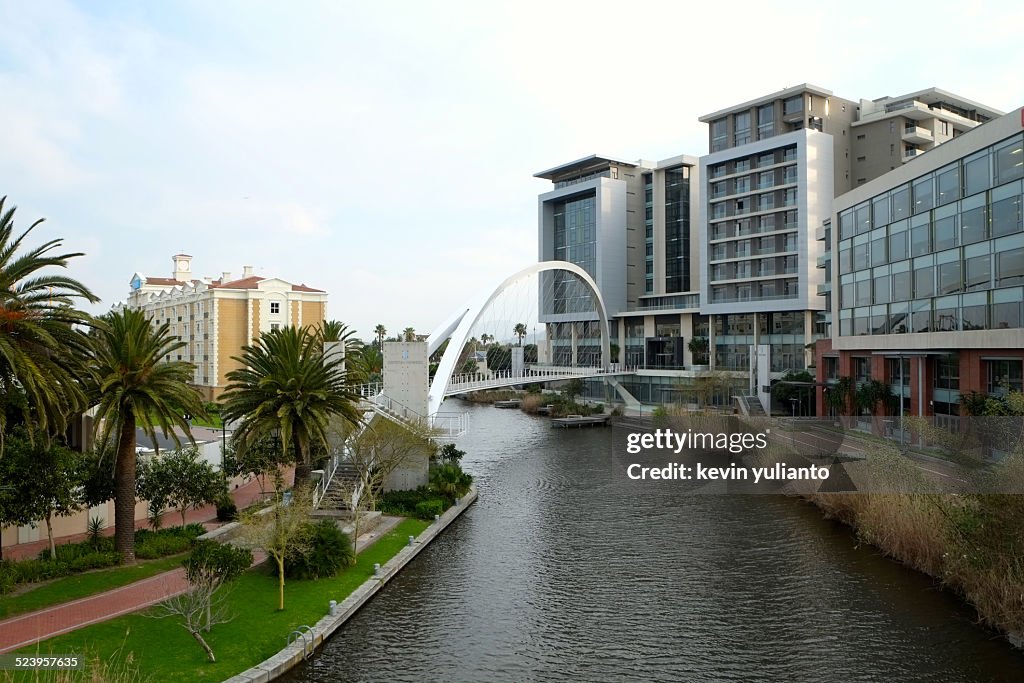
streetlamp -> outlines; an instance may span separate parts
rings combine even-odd
[[[797,408],[798,402],[799,404],[800,399],[792,396],[789,400],[791,404],[792,414],[793,417],[796,417]]]

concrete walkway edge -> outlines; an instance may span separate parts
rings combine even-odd
[[[433,540],[478,499],[476,488],[472,486],[468,493],[417,537],[413,545],[404,547],[390,560],[382,566],[378,575],[372,576],[359,586],[344,600],[337,605],[336,614],[325,616],[312,627],[311,636],[305,640],[300,639],[266,660],[247,670],[228,679],[223,683],[268,683],[304,661],[304,655],[322,646],[326,640],[367,602],[393,577]]]

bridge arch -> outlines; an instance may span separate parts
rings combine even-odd
[[[610,360],[610,326],[604,302],[596,283],[586,270],[575,264],[563,261],[542,261],[531,265],[508,277],[491,292],[449,320],[429,341],[432,350],[440,345],[450,332],[450,341],[443,355],[428,391],[428,414],[432,415],[437,412],[445,396],[452,374],[473,327],[491,303],[510,286],[524,279],[543,272],[561,270],[572,274],[589,289],[594,298],[601,328],[601,368],[607,371]],[[457,325],[452,323],[458,319]]]

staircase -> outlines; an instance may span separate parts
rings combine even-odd
[[[355,487],[359,486],[360,478],[357,469],[349,463],[341,462],[337,467],[323,495],[317,505],[317,509],[347,511],[351,510],[351,504],[350,497]]]
[[[762,405],[758,396],[734,396],[733,398],[739,408],[742,415],[749,417],[768,417]]]

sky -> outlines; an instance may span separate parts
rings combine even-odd
[[[1022,105],[1024,3],[946,2],[751,3],[626,2],[260,2],[254,1],[82,2],[0,0],[0,129],[4,134],[0,171],[8,206],[17,205],[16,226],[47,219],[33,234],[36,242],[61,237],[70,251],[83,252],[69,270],[102,298],[96,314],[125,299],[131,274],[170,277],[174,253],[191,253],[195,275],[241,274],[242,268],[329,291],[328,313],[369,340],[378,322],[394,333],[410,326],[427,333],[461,305],[537,259],[537,196],[551,187],[533,173],[590,154],[650,160],[707,152],[706,113],[807,81],[849,99],[872,99],[936,86],[1006,112]]]

